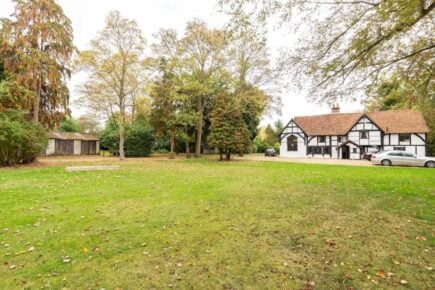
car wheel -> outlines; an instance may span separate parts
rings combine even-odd
[[[381,161],[383,162],[381,162],[383,166],[391,166],[391,161],[387,159],[383,160]]]
[[[433,161],[429,161],[427,162],[426,162],[425,166],[429,168],[435,168],[435,162]]]

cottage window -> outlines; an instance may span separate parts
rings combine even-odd
[[[393,150],[401,151],[405,151],[406,150],[405,146],[395,146],[394,145]]]
[[[326,141],[326,136],[318,136],[318,143],[325,143]]]
[[[298,151],[298,144],[297,137],[293,135],[292,135],[287,138],[287,150],[290,151]]]
[[[323,146],[324,152],[324,154],[330,154],[330,147],[326,146],[324,148]]]
[[[322,154],[322,147],[318,146],[315,146],[314,149],[314,154]]]
[[[399,142],[410,142],[410,134],[399,134]]]
[[[357,153],[357,148],[353,148],[352,154],[353,153]]]
[[[337,142],[340,143],[342,142],[342,137],[341,136],[337,136]]]
[[[360,139],[368,139],[369,137],[369,132],[367,131],[361,131],[360,134]]]

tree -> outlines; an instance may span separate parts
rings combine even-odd
[[[93,115],[87,114],[83,115],[74,120],[79,127],[81,132],[91,134],[98,135],[100,131],[100,124],[97,118],[96,119]]]
[[[126,156],[137,157],[144,157],[149,155],[153,146],[154,137],[154,133],[146,117],[144,116],[140,116],[130,124],[126,124],[125,129],[126,138],[125,141],[125,152]],[[120,130],[119,125],[117,122],[118,118],[114,119],[108,120],[100,136],[101,147],[107,149],[113,154],[119,154],[119,145],[120,137],[119,139]]]
[[[209,145],[219,148],[220,160],[223,160],[223,155],[225,155],[225,160],[229,161],[231,158],[231,153],[236,152],[242,153],[242,152],[246,151],[250,143],[249,132],[245,124],[238,102],[238,100],[229,94],[221,94],[215,102],[215,107],[211,114],[211,120],[210,133],[208,137],[208,141]]]
[[[22,102],[21,107],[27,109],[27,104],[31,101],[31,112],[33,121],[42,123],[46,127],[52,128],[61,121],[68,112],[69,93],[66,83],[71,73],[69,66],[74,51],[71,21],[65,16],[61,7],[53,0],[15,0],[14,20],[3,19],[1,28],[2,32],[2,43],[0,47],[0,54],[3,58],[5,69],[12,74],[12,80],[34,94],[21,94],[22,90],[16,91],[11,91],[12,94],[17,93],[14,97]]]
[[[209,29],[204,21],[195,20],[187,23],[185,34],[180,43],[181,57],[183,64],[183,70],[188,73],[191,77],[188,90],[195,98],[194,102],[198,116],[196,127],[195,158],[201,156],[202,139],[206,109],[216,94],[214,73],[223,68],[228,59],[226,57],[228,46],[228,36],[224,30],[216,29]]]
[[[308,94],[313,99],[320,102],[333,102],[340,98],[345,99],[353,99],[364,98],[365,89],[378,87],[384,78],[396,73],[406,77],[408,71],[413,71],[414,81],[418,81],[425,71],[420,70],[422,61],[429,66],[434,66],[434,54],[435,44],[433,40],[435,31],[433,10],[435,6],[435,1],[419,0],[369,0],[365,1],[325,0],[316,1],[306,0],[220,0],[222,7],[230,12],[236,19],[243,15],[253,15],[251,20],[265,24],[270,23],[272,15],[281,20],[280,24],[294,27],[300,36],[294,49],[286,53],[282,60],[292,74],[294,82],[301,88],[308,89]]]
[[[415,109],[421,111],[430,129],[427,142],[427,153],[433,156],[435,155],[435,99],[433,77],[433,68],[427,66],[426,70],[426,74],[420,74],[420,77],[416,83],[414,77],[399,77],[398,75],[394,75],[390,78],[383,80],[379,87],[375,90],[371,90],[367,92],[369,96],[369,100],[367,105],[370,110],[376,107],[383,111],[405,108],[408,109]]]
[[[46,132],[42,126],[33,122],[27,121],[23,113],[18,111],[11,111],[5,112],[0,112],[0,166],[10,166],[16,164],[20,164],[32,162],[36,159],[39,154],[44,151],[48,143]]]
[[[265,134],[264,138],[264,142],[270,146],[274,146],[278,141],[276,136],[276,132],[275,132],[270,124],[268,124],[265,130],[264,134]]]
[[[282,84],[281,80],[282,69],[276,66],[272,67],[269,50],[267,46],[266,35],[265,29],[256,25],[252,25],[246,15],[239,14],[228,27],[231,36],[230,41],[230,52],[229,61],[227,67],[233,77],[237,79],[236,86],[236,98],[241,99],[241,108],[243,112],[243,118],[250,133],[250,139],[254,140],[257,134],[257,128],[260,122],[261,116],[267,111],[273,110],[279,112],[280,105],[279,88]]]
[[[126,149],[126,156],[137,157],[145,157],[149,155],[153,146],[154,138],[154,133],[146,117],[140,115],[132,124],[127,132],[126,143],[125,141]]]
[[[79,125],[76,120],[75,120],[70,116],[66,116],[62,122],[61,123],[59,129],[59,131],[64,132],[80,132],[82,131]]]
[[[285,126],[284,125],[281,119],[277,119],[274,123],[274,125],[275,131],[274,129],[277,138],[277,142],[280,142],[280,135],[283,131]]]
[[[131,109],[137,96],[142,90],[146,78],[144,74],[143,63],[143,55],[145,47],[145,41],[139,28],[136,22],[122,17],[118,11],[112,11],[106,19],[106,26],[91,43],[92,49],[81,54],[80,66],[89,74],[87,81],[81,87],[81,96],[80,101],[84,101],[93,111],[105,114],[109,119],[114,116],[118,116],[117,124],[119,125],[119,156],[122,161],[125,157],[124,149],[126,118],[129,108]]]

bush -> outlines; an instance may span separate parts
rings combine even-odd
[[[125,131],[125,144],[124,142],[125,155],[131,157],[144,157],[149,155],[153,146],[154,140],[153,131],[148,122],[145,118],[139,118],[130,125],[126,126]],[[119,148],[119,126],[112,122],[107,122],[105,127],[100,137],[100,145],[102,149],[107,150],[113,154],[118,154]]]
[[[253,142],[254,146],[254,152],[257,153],[263,153],[271,146],[265,142],[259,137],[257,136],[254,140]]]
[[[127,132],[126,136],[125,147],[126,151],[125,152],[126,156],[139,157],[144,157],[150,155],[154,140],[153,131],[145,118],[140,118],[134,122]]]
[[[32,162],[35,160],[38,155],[46,149],[48,142],[47,135],[44,129],[40,124],[36,124],[25,119],[24,113],[16,111],[12,111],[8,112],[0,112],[0,166],[10,166],[16,164],[22,164]]]

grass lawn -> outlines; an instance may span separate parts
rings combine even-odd
[[[271,162],[219,162],[207,160],[169,161],[150,158],[124,161],[120,170],[95,172],[65,172],[63,165],[18,169],[0,169],[0,289],[44,288],[93,289],[183,288],[206,289],[347,289],[388,288],[431,289],[435,286],[434,263],[434,218],[435,170],[420,168],[359,167]],[[120,162],[107,158],[91,164]]]

